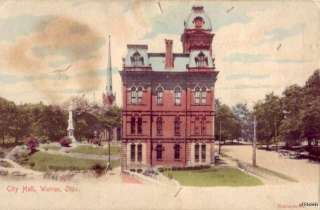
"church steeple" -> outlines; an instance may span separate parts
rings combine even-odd
[[[106,94],[103,94],[103,103],[106,108],[109,108],[114,105],[115,98],[115,94],[113,92],[112,79],[112,75],[111,50],[111,37],[109,34],[108,39],[108,63],[106,75],[107,82],[106,87]]]
[[[110,35],[108,37],[109,41],[108,46],[108,59],[107,76],[107,84],[106,91],[108,96],[113,95],[112,84],[112,71],[111,54],[111,50]]]

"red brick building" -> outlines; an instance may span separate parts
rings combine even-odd
[[[214,61],[212,57],[212,41],[214,36],[210,20],[206,14],[203,7],[193,7],[191,12],[184,24],[184,31],[181,37],[183,48],[183,53],[173,53],[173,40],[165,40],[165,53],[150,53],[147,45],[127,45],[128,51],[126,56],[123,60],[123,70],[121,74],[123,85],[123,108],[122,121],[123,125],[122,150],[121,164],[123,169],[139,168],[164,166],[169,167],[173,166],[180,167],[203,165],[208,165],[213,161],[214,129],[214,87],[218,72],[215,70]]]

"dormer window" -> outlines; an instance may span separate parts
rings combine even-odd
[[[193,21],[193,22],[195,26],[195,28],[199,29],[202,28],[202,27],[204,23],[204,22],[203,18],[198,16],[199,17],[195,17]]]
[[[195,62],[197,67],[208,67],[208,59],[204,54],[203,52],[200,52],[196,58],[195,56]]]
[[[143,66],[144,64],[144,60],[143,58],[137,50],[131,57],[131,64],[134,66]]]

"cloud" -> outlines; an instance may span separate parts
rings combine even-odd
[[[228,87],[220,87],[216,89],[227,90],[237,90],[252,89],[267,89],[274,88],[274,86],[270,85],[253,85],[243,84],[240,84],[236,85]]]
[[[264,61],[266,59],[267,55],[259,54],[240,53],[234,53],[224,57],[223,61],[231,63],[237,62],[244,63],[254,63]]]
[[[51,16],[45,16],[23,15],[19,15],[21,16],[16,16],[4,18],[0,19],[0,41],[7,41],[11,42],[22,36],[26,36],[31,34],[35,32],[43,30],[43,29],[53,17]]]
[[[270,78],[270,75],[266,74],[247,74],[243,73],[245,74],[235,74],[227,75],[225,79],[228,80],[239,80],[243,79],[256,80],[261,80]]]
[[[288,28],[281,28],[279,27],[272,30],[272,31],[265,34],[265,39],[262,41],[280,41],[286,38],[300,34],[304,31],[305,25],[303,24],[298,24]]]
[[[8,68],[17,72],[24,74],[24,80],[19,81],[23,81],[27,80],[33,84],[34,88],[41,92],[51,101],[60,100],[59,91],[53,91],[57,88],[50,85],[49,80],[59,80],[64,81],[68,80],[68,72],[61,74],[54,74],[51,66],[59,67],[59,69],[65,68],[65,64],[72,65],[70,71],[74,71],[78,73],[90,71],[89,77],[80,77],[75,81],[80,88],[85,89],[93,89],[98,87],[102,81],[97,71],[101,61],[102,53],[100,49],[104,42],[103,38],[89,26],[74,19],[63,17],[51,17],[50,21],[48,21],[42,26],[42,30],[38,30],[25,37],[17,39],[14,43],[10,45],[4,55]]]
[[[159,11],[151,20],[151,30],[145,34],[144,39],[148,39],[153,38],[160,34],[181,34],[184,28],[183,21],[187,18],[191,11],[192,6],[195,5],[189,1],[182,7],[176,3],[172,3],[169,5],[165,4],[168,2],[162,2],[161,4],[164,12],[162,13]],[[234,23],[247,23],[251,21],[252,17],[247,15],[247,7],[240,5],[236,6],[231,12],[227,13],[227,10],[233,5],[219,2],[202,2],[201,5],[203,5],[207,14],[211,20],[214,31],[218,31],[219,29]]]

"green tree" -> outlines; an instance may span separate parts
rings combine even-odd
[[[67,126],[67,118],[66,113],[63,112],[60,107],[56,106],[48,105],[50,106],[46,106],[39,112],[41,113],[37,112],[40,110],[36,109],[35,111],[37,119],[35,119],[34,130],[35,132],[38,136],[47,138],[50,141],[59,141],[64,135],[65,137]]]
[[[238,120],[240,124],[241,133],[241,137],[245,140],[247,141],[252,140],[252,126],[253,122],[252,118],[252,114],[245,103],[239,103],[232,107],[232,110],[234,114]]]
[[[14,137],[15,141],[21,141],[32,132],[31,127],[32,129],[32,124],[31,113],[27,106],[23,105],[19,106],[16,106],[16,107],[13,112],[13,118],[11,122],[11,124],[8,131],[10,135],[10,136]]]
[[[254,114],[256,115],[257,121],[257,140],[267,145],[267,149],[269,149],[269,147],[272,141],[276,136],[279,129],[280,123],[283,117],[283,113],[280,99],[279,97],[274,95],[274,93],[271,93],[266,95],[264,100],[259,102],[255,104],[254,109]]]
[[[292,85],[288,87],[287,87],[283,93],[283,97],[281,99],[284,117],[282,121],[281,120],[280,130],[280,134],[283,138],[288,146],[294,145],[298,143],[300,139],[301,141],[302,131],[301,112],[303,108],[302,97],[303,99],[303,88],[297,85]]]
[[[301,118],[303,126],[302,125],[303,133],[303,137],[307,139],[309,147],[311,147],[311,142],[314,141],[316,145],[319,142],[316,140],[320,138],[320,103],[320,69],[318,69],[310,76],[306,82],[305,86],[303,90],[304,102],[303,101],[304,108],[302,111]]]
[[[230,108],[230,107],[224,104],[221,104],[219,100],[216,100],[216,111],[215,126],[215,130],[216,138],[220,140],[220,132],[221,134],[221,139],[224,141],[228,139],[230,140],[237,139],[241,136],[241,129],[240,122],[234,114]],[[220,123],[221,125],[221,133],[220,130]]]
[[[0,98],[0,135],[2,139],[3,144],[5,140],[5,137],[10,135],[10,129],[13,123],[14,117],[15,119],[16,107],[14,103],[3,98]]]

